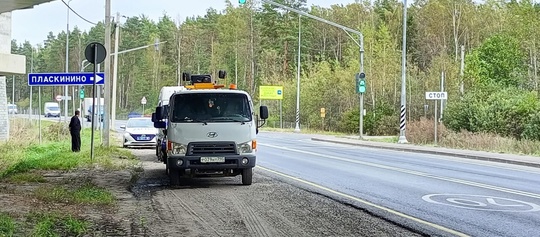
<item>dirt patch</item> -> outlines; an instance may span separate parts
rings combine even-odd
[[[5,213],[12,217],[20,224],[16,230],[15,236],[24,236],[29,235],[34,227],[33,223],[28,223],[32,215],[36,213],[47,214],[53,214],[63,216],[70,216],[90,223],[87,233],[91,233],[94,236],[109,236],[113,235],[126,236],[130,234],[131,225],[126,218],[130,215],[126,213],[133,209],[131,204],[138,202],[128,189],[131,183],[132,175],[130,171],[90,170],[75,170],[70,172],[50,171],[33,171],[44,177],[45,182],[39,183],[12,183],[4,181],[0,185],[0,212]],[[96,205],[66,201],[54,201],[43,199],[37,193],[58,190],[66,190],[66,192],[71,192],[87,184],[93,184],[97,187],[101,187],[111,193],[116,197],[116,201],[109,205]],[[60,236],[66,236],[64,232]]]
[[[144,172],[132,189],[139,199],[140,214],[146,218],[143,235],[152,236],[305,236],[418,236],[418,234],[376,217],[359,209],[338,202],[328,198],[279,181],[261,170],[255,170],[253,183],[250,187],[241,185],[240,176],[231,178],[201,178],[181,180],[182,186],[173,188],[169,187],[164,165],[156,161],[152,150],[132,150],[141,159]]]

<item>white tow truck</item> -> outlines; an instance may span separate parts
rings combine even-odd
[[[253,101],[247,92],[236,89],[236,85],[231,85],[228,89],[224,89],[224,85],[217,85],[213,83],[210,75],[190,75],[184,72],[183,79],[192,83],[186,86],[187,90],[175,92],[170,98],[168,106],[158,106],[152,116],[155,128],[164,129],[166,137],[166,154],[163,158],[171,185],[180,185],[180,177],[187,176],[191,177],[202,176],[242,176],[242,184],[247,185],[252,184],[253,168],[256,164],[257,135],[259,127],[263,126],[268,116],[268,110],[266,106],[260,106],[258,117],[254,110]],[[226,73],[220,70],[219,77],[225,78]]]

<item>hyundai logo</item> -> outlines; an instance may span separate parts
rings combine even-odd
[[[208,132],[207,135],[207,137],[212,138],[214,138],[218,136],[218,133],[216,132]]]

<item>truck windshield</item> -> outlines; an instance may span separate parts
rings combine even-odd
[[[227,93],[190,93],[188,94],[178,94],[173,97],[171,108],[171,122],[247,122],[252,120],[252,115],[247,96],[243,94]]]

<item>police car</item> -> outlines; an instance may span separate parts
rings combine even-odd
[[[150,117],[140,117],[136,118],[132,118],[128,119],[127,124],[120,127],[125,130],[123,137],[123,146],[124,148],[137,146],[142,147],[155,147],[157,143],[156,135],[158,131],[154,126],[154,125]]]

